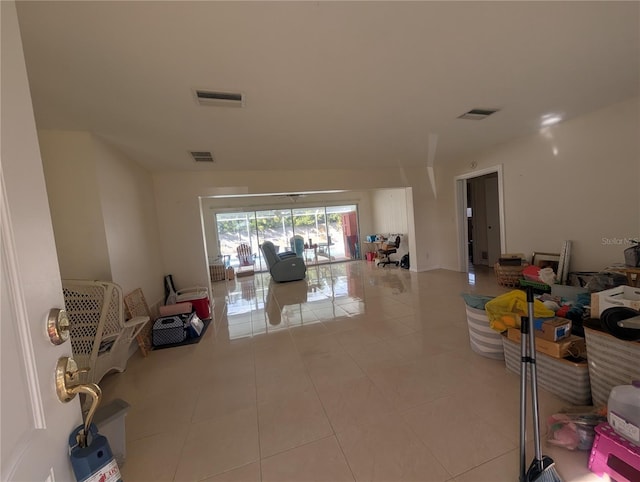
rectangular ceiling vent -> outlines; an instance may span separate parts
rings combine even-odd
[[[197,89],[194,89],[194,93],[198,104],[204,106],[231,106],[240,107],[244,106],[244,95],[240,93],[227,92]]]
[[[190,151],[191,156],[195,162],[202,162],[213,163],[214,161],[213,157],[211,152],[207,151]]]
[[[457,117],[461,119],[474,120],[482,120],[498,111],[500,109],[486,109],[474,108],[463,114]]]

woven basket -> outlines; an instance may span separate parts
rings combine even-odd
[[[504,266],[497,262],[494,266],[494,269],[496,276],[498,284],[505,287],[515,288],[519,286],[519,281],[522,277],[522,273],[523,269],[529,265],[527,262],[523,262],[520,266]]]
[[[640,380],[640,342],[621,340],[607,333],[592,329],[585,326],[585,335],[591,382],[591,391],[594,405],[606,405],[611,390],[614,386],[623,385],[629,385],[634,380]]]

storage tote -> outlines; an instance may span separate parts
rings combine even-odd
[[[591,294],[591,316],[598,319],[606,309],[616,307],[627,307],[636,310],[640,310],[640,288],[623,285],[610,289]]]
[[[183,342],[187,338],[187,333],[185,329],[185,325],[182,317],[178,315],[161,317],[154,322],[152,332],[152,342],[153,346],[160,346]]]
[[[588,466],[591,471],[600,477],[607,475],[607,480],[615,480],[619,482],[635,482],[640,481],[640,447],[634,445],[618,435],[608,423],[603,423],[595,427],[596,437],[590,455]]]
[[[196,287],[180,290],[177,293],[176,302],[191,302],[198,316],[202,320],[209,319],[211,318],[209,294],[207,287]]]

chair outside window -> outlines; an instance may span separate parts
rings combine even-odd
[[[290,243],[291,251],[295,252],[298,257],[303,257],[304,255],[305,243],[304,238],[300,235],[296,235],[290,238]]]
[[[238,276],[249,275],[254,273],[255,258],[253,254],[250,246],[246,244],[240,244],[237,249],[237,255],[239,263]]]

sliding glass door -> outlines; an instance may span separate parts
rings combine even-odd
[[[287,209],[281,209],[277,210],[255,211],[257,229],[256,236],[258,247],[258,254],[262,254],[259,250],[259,246],[265,241],[271,241],[274,245],[277,252],[290,250],[290,239],[293,235],[293,228],[291,210]],[[266,265],[260,256],[261,265],[260,270],[266,270]]]
[[[305,262],[314,264],[359,259],[360,255],[357,222],[357,205],[343,205],[341,206],[315,206],[289,209],[269,209],[265,210],[216,214],[216,222],[219,251],[222,256],[229,256],[231,266],[238,266],[237,248],[242,243],[250,246],[256,260],[255,270],[267,270],[266,264],[262,258],[259,246],[265,241],[271,241],[279,252],[294,250],[292,242],[294,236],[303,237],[305,246],[304,253]]]

